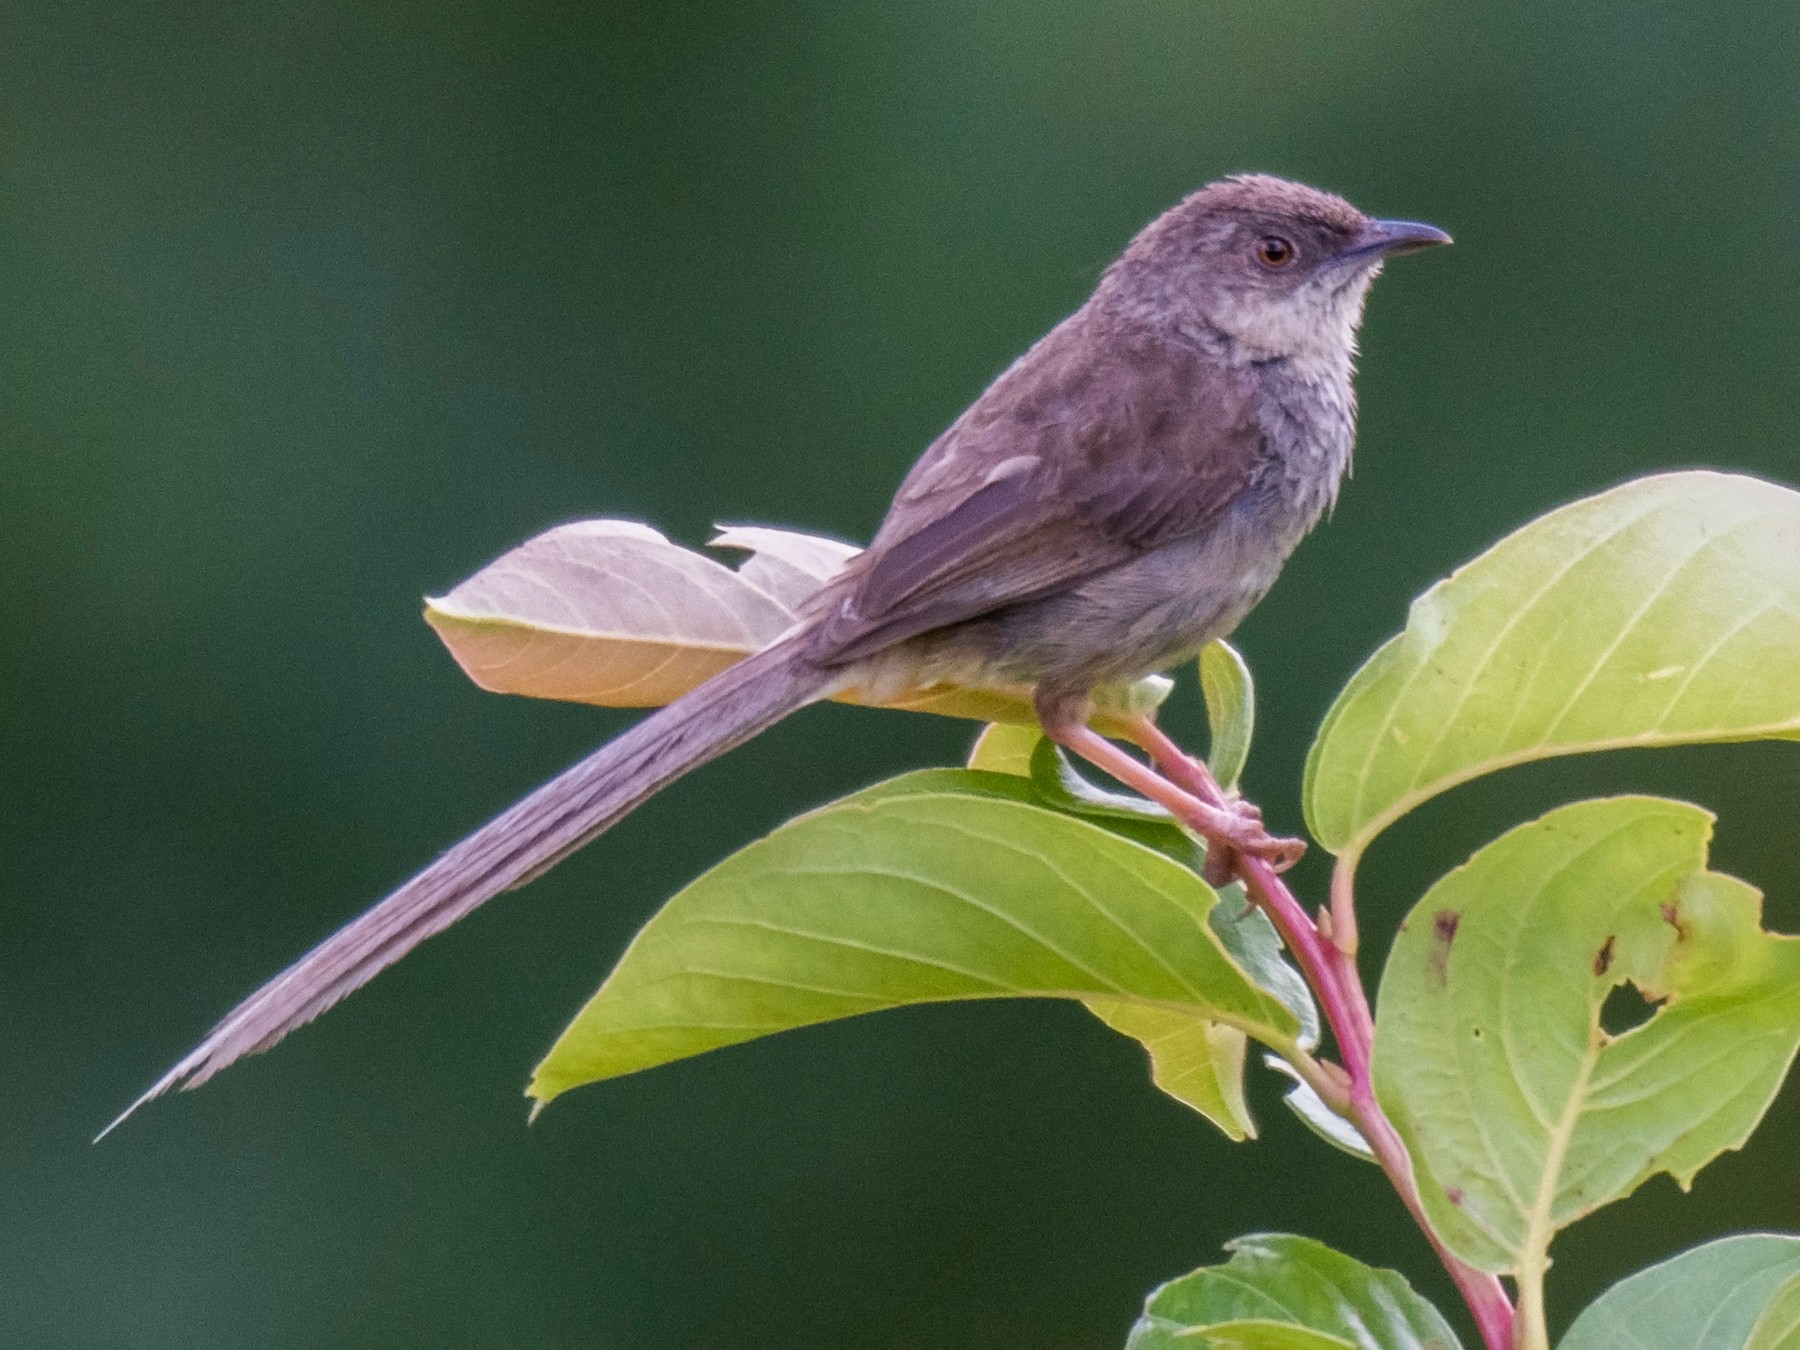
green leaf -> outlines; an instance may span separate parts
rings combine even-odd
[[[927,773],[850,798],[799,818],[726,860],[675,895],[638,935],[598,993],[564,1031],[537,1070],[528,1093],[544,1103],[568,1089],[791,1028],[919,1002],[1019,996],[1092,997],[1149,1005],[1233,1025],[1278,1049],[1292,1044],[1297,1019],[1232,959],[1206,922],[1218,899],[1199,877],[1163,854],[1099,825],[1054,813],[1004,794],[1031,785],[1003,776],[948,772],[986,782],[988,791],[933,790]],[[1121,828],[1163,829],[1149,822],[1121,822]]]
[[[1289,1324],[1259,1319],[1246,1319],[1195,1329],[1185,1333],[1178,1339],[1181,1345],[1206,1350],[1355,1350],[1354,1343],[1339,1337]]]
[[[1162,1090],[1208,1117],[1234,1141],[1255,1136],[1255,1124],[1245,1105],[1242,1078],[1245,1043],[1241,1032],[1190,1015],[1089,999],[1087,1007],[1113,1029],[1140,1041],[1150,1056],[1153,1082]],[[1129,829],[1142,841],[1198,871],[1203,861],[1203,847],[1173,824],[1165,810],[1139,798],[1100,790],[1081,777],[1041,732],[995,724],[983,731],[969,760],[972,768],[1006,765],[1015,773],[1030,774],[1035,804],[1087,817],[1114,829]],[[1217,939],[1258,984],[1278,997],[1300,1023],[1296,1043],[1309,1050],[1319,1042],[1319,1021],[1316,1006],[1302,977],[1284,958],[1280,941],[1266,915],[1249,905],[1240,883],[1224,889],[1208,920]],[[1304,1084],[1288,1096],[1291,1107],[1302,1093],[1334,1120],[1340,1120]],[[1154,821],[1171,832],[1168,836],[1144,836],[1138,821]],[[1278,1056],[1270,1061],[1287,1069]]]
[[[970,769],[1011,774],[1031,779],[1036,800],[1049,808],[1084,817],[1141,820],[1174,824],[1175,818],[1165,807],[1134,794],[1102,788],[1080,775],[1063,751],[1038,729],[993,722],[981,732],[967,762]],[[1203,846],[1196,839],[1193,864],[1198,871],[1204,860]]]
[[[1800,1043],[1800,940],[1762,931],[1759,893],[1740,881],[1705,870],[1712,816],[1697,806],[1656,798],[1624,797],[1569,805],[1506,834],[1436,884],[1412,912],[1395,942],[1381,985],[1374,1062],[1376,1091],[1411,1153],[1424,1205],[1446,1244],[1487,1271],[1541,1275],[1544,1253],[1554,1232],[1664,1171],[1684,1186],[1718,1153],[1741,1145],[1772,1101]],[[1658,1008],[1648,1020],[1615,1037],[1601,1028],[1601,1010],[1610,990],[1628,981]]]
[[[1108,817],[1173,822],[1175,817],[1165,807],[1134,794],[1104,789],[1090,782],[1077,771],[1059,746],[1041,736],[1033,751],[1029,767],[1030,776],[1041,800],[1055,808],[1077,815],[1092,817]],[[1197,844],[1196,868],[1203,862],[1203,848]]]
[[[986,725],[978,736],[967,761],[968,769],[1007,774],[1030,778],[1032,756],[1037,746],[1044,738],[1039,727],[1012,723],[997,722]]]
[[[1294,1068],[1277,1055],[1264,1055],[1265,1066],[1294,1081],[1295,1085],[1284,1097],[1284,1103],[1303,1124],[1324,1142],[1359,1160],[1372,1163],[1377,1161],[1371,1147],[1356,1125],[1329,1107],[1313,1088],[1302,1079]]]
[[[1247,760],[1255,721],[1254,685],[1246,661],[1230,644],[1219,638],[1202,650],[1198,664],[1210,732],[1209,767],[1219,785],[1231,790],[1237,784]]]
[[[933,769],[915,771],[868,787],[839,800],[838,805],[869,802],[933,792],[980,796],[1021,803],[1064,814],[1063,805],[1046,801],[1033,781],[1010,774],[977,770]],[[1126,814],[1093,813],[1072,813],[1115,835],[1156,851],[1187,868],[1198,871],[1196,847],[1189,835],[1173,822],[1146,819]]]
[[[1219,902],[1208,919],[1211,930],[1239,966],[1249,972],[1256,983],[1279,1000],[1300,1025],[1295,1040],[1302,1049],[1315,1049],[1320,1040],[1320,1019],[1312,994],[1303,977],[1288,961],[1281,941],[1267,915],[1250,903],[1241,884],[1235,882],[1218,892]]]
[[[1800,1272],[1787,1280],[1767,1304],[1747,1343],[1746,1350],[1800,1350]]]
[[[1234,1140],[1257,1136],[1254,1120],[1245,1103],[1243,1083],[1244,1037],[1238,1030],[1187,1014],[1089,999],[1084,1002],[1108,1026],[1139,1041],[1150,1056],[1154,1085],[1202,1114]],[[1284,957],[1280,940],[1265,913],[1249,905],[1240,883],[1223,889],[1207,920],[1214,937],[1255,983],[1278,999],[1299,1024],[1293,1046],[1310,1051],[1319,1041],[1319,1019],[1316,1005],[1302,977]],[[1355,1129],[1335,1114],[1303,1083],[1285,1099],[1293,1110],[1302,1109],[1295,1099],[1304,1094],[1325,1114],[1355,1135]],[[1286,1074],[1294,1073],[1279,1055],[1269,1055],[1266,1062]],[[1096,823],[1126,829],[1129,822],[1097,818]]]
[[[1369,1267],[1314,1240],[1283,1234],[1246,1236],[1226,1245],[1232,1259],[1222,1266],[1203,1267],[1153,1290],[1128,1341],[1126,1350],[1194,1350],[1195,1346],[1266,1347],[1275,1350],[1346,1346],[1361,1350],[1455,1350],[1459,1343],[1443,1317],[1396,1272]]]
[[[1239,1028],[1165,1008],[1114,1000],[1090,998],[1083,1001],[1088,1010],[1114,1030],[1141,1043],[1149,1054],[1153,1082],[1161,1091],[1201,1113],[1235,1142],[1256,1136],[1256,1128],[1244,1098],[1243,1075],[1247,1038]]]
[[[1142,840],[1204,876],[1205,842],[1177,824],[1168,809],[1136,795],[1102,789],[1081,776],[1060,748],[1041,734],[1030,752],[1029,772],[1037,804],[1119,829],[1121,823],[1152,823],[1178,830],[1184,845],[1172,848],[1167,837],[1138,834]],[[1212,927],[1234,957],[1266,988],[1275,993],[1302,1023],[1299,1045],[1309,1050],[1318,1044],[1319,1024],[1316,1006],[1302,976],[1285,960],[1281,943],[1266,915],[1250,904],[1241,882],[1233,882],[1219,893],[1226,903],[1214,911]],[[1156,1048],[1147,1046],[1156,1060]]]
[[[1552,512],[1516,532],[1416,600],[1404,631],[1377,651],[1336,699],[1309,754],[1304,797],[1311,832],[1330,852],[1355,857],[1386,826],[1431,796],[1484,773],[1550,756],[1623,747],[1793,737],[1800,728],[1800,682],[1792,678],[1792,655],[1800,646],[1800,493],[1755,479],[1707,471],[1647,477]]]
[[[1629,1277],[1602,1295],[1579,1316],[1559,1344],[1558,1350],[1776,1350],[1793,1350],[1793,1339],[1760,1340],[1777,1305],[1791,1310],[1795,1278],[1800,1277],[1800,1238],[1775,1235],[1743,1235],[1714,1241]]]
[[[1236,785],[1247,759],[1254,726],[1254,688],[1248,667],[1241,655],[1224,640],[1216,640],[1203,649],[1198,663],[1211,737],[1209,766],[1216,780],[1227,789]],[[1077,773],[1062,754],[1036,727],[996,721],[983,731],[969,760],[969,767],[1038,777],[1044,784],[1059,783],[1071,798],[1102,806],[1116,806],[1138,814],[1167,819],[1167,811],[1141,798],[1097,788]]]

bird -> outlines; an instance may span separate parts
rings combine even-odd
[[[995,379],[925,451],[905,478],[871,543],[802,607],[793,626],[774,641],[631,727],[470,835],[248,997],[101,1133],[171,1087],[195,1088],[238,1059],[268,1049],[433,935],[500,893],[522,886],[605,831],[667,785],[808,705],[852,687],[879,697],[938,684],[1028,686],[1045,735],[1132,786],[1167,801],[1169,780],[1086,725],[1094,688],[1168,669],[1231,631],[1266,594],[1293,550],[1333,505],[1351,464],[1356,416],[1353,372],[1367,293],[1387,258],[1452,242],[1434,225],[1370,217],[1337,195],[1268,174],[1238,174],[1201,187],[1145,226],[1102,274],[1089,297]],[[1180,804],[1222,858],[1237,850],[1289,862],[1299,842],[1270,837],[1248,803],[1185,796]]]

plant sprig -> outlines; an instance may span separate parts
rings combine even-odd
[[[529,1090],[539,1106],[575,1087],[800,1025],[914,1002],[1021,996],[1074,999],[1147,1050],[1155,1084],[1239,1140],[1256,1135],[1242,1085],[1252,1040],[1298,1081],[1287,1103],[1330,1143],[1379,1163],[1453,1275],[1487,1350],[1548,1350],[1545,1274],[1557,1233],[1662,1171],[1682,1182],[1749,1136],[1774,1099],[1800,1045],[1800,939],[1764,932],[1755,889],[1707,868],[1711,815],[1683,802],[1629,796],[1572,803],[1505,833],[1430,888],[1400,928],[1372,1006],[1358,971],[1358,862],[1391,823],[1456,784],[1538,758],[1626,747],[1800,737],[1800,686],[1790,676],[1800,637],[1800,493],[1743,476],[1696,472],[1648,477],[1549,513],[1433,587],[1335,700],[1308,757],[1303,801],[1314,838],[1337,857],[1329,894],[1316,918],[1265,864],[1239,859],[1224,891],[1207,884],[1199,839],[1164,809],[1086,782],[1035,732],[1021,691],[931,690],[907,707],[992,720],[967,766],[908,774],[803,815],[723,862],[666,902],[537,1068]],[[735,572],[640,527],[597,521],[541,536],[433,604],[428,617],[473,677],[509,692],[625,704],[662,701],[760,644],[852,548],[768,529],[728,531],[719,542],[752,554]],[[1227,1265],[1195,1271],[1153,1292],[1132,1347],[1452,1347],[1455,1333],[1403,1279],[1301,1238],[1266,1234],[1234,1243]],[[1560,1350],[1775,1350],[1800,1338],[1800,1239],[1762,1235],[1717,1241],[1622,1282],[1578,1317]],[[1221,643],[1201,657],[1215,777],[1230,786],[1250,749],[1254,702],[1247,665]],[[1168,684],[1145,681],[1103,699],[1100,729],[1145,748],[1164,775],[1197,796],[1212,786],[1151,720]],[[1655,1006],[1647,1021],[1615,1036],[1599,1020],[1608,993],[1627,983]],[[655,604],[607,608],[594,584],[625,572]]]

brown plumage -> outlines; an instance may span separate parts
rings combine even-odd
[[[1091,755],[1081,722],[1093,687],[1158,671],[1230,631],[1266,591],[1292,550],[1328,507],[1349,464],[1354,431],[1353,342],[1368,286],[1385,256],[1449,240],[1433,227],[1370,219],[1339,197],[1260,174],[1228,179],[1197,192],[1147,226],[1107,271],[1089,300],[1002,374],[918,460],[868,549],[809,604],[798,626],[774,645],[647,718],[482,828],[247,999],[124,1113],[172,1087],[195,1087],[238,1058],[267,1048],[488,898],[529,880],[615,823],[668,783],[802,707],[849,685],[896,690],[948,680],[1033,684],[1046,730]],[[1256,828],[1220,836],[1236,848],[1276,844]]]

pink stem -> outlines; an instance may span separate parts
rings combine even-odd
[[[1472,1267],[1446,1248],[1433,1229],[1424,1210],[1405,1146],[1375,1098],[1370,1074],[1375,1023],[1354,956],[1324,935],[1267,860],[1239,853],[1233,860],[1236,872],[1278,930],[1314,992],[1340,1051],[1349,1080],[1348,1114],[1462,1294],[1488,1350],[1512,1350],[1515,1309],[1498,1277]],[[1204,764],[1191,757],[1147,718],[1131,727],[1132,736],[1181,795],[1196,798],[1213,809],[1226,807],[1226,799]],[[1334,911],[1351,920],[1348,945],[1354,945],[1354,920],[1348,883],[1340,889],[1334,885]]]

